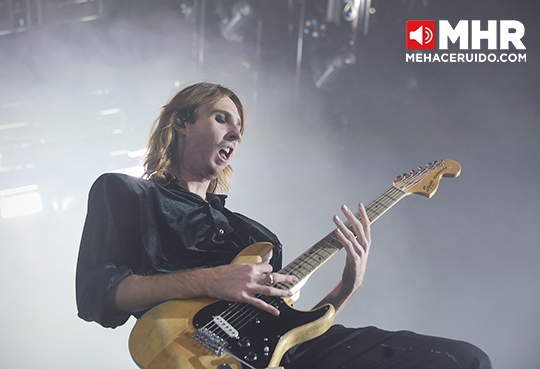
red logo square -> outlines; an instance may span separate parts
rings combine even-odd
[[[407,35],[407,49],[435,49],[435,21],[407,21],[406,27]]]

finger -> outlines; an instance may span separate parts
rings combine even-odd
[[[274,284],[279,283],[285,283],[294,284],[298,282],[298,278],[296,276],[292,275],[288,275],[277,273],[273,273],[274,283]]]
[[[371,242],[371,223],[367,214],[367,212],[364,205],[361,202],[358,204],[358,208],[361,215],[361,221],[364,231],[364,235],[368,242],[368,247]]]
[[[261,286],[259,285],[256,289],[256,293],[254,294],[260,294],[273,297],[278,297],[287,298],[292,296],[293,294],[290,290],[277,288],[276,287],[268,286],[269,285]]]
[[[341,229],[341,227],[339,227],[335,230],[336,236],[337,234],[338,239],[345,249],[347,253],[347,255],[352,257],[355,259],[358,257],[362,257],[365,253],[366,252],[363,248],[359,246],[355,247],[355,243],[358,243],[352,241],[347,237],[345,235]],[[338,220],[339,222],[339,217]]]
[[[267,262],[264,261],[256,264],[255,263],[256,272],[260,273],[261,274],[267,274],[272,272],[273,270],[273,269],[272,265]]]
[[[253,295],[260,294],[273,297],[280,297],[285,298],[290,297],[294,294],[288,290],[284,290],[268,286],[260,286],[260,285],[253,289]],[[250,294],[246,294],[245,301],[275,316],[279,315],[279,310],[261,299],[253,296]]]
[[[352,225],[354,230],[356,234],[355,241],[357,241],[360,247],[361,247],[368,252],[371,241],[370,228],[370,222],[365,208],[361,202],[358,205],[360,220],[352,212],[346,205],[343,205],[342,210]]]
[[[279,283],[287,283],[293,285],[298,282],[298,278],[296,276],[292,275],[285,275],[277,273],[268,273],[263,275],[261,280],[259,284],[264,285],[275,285]]]
[[[357,237],[361,237],[363,238],[365,237],[363,225],[346,205],[342,205],[342,211],[352,226]],[[366,215],[361,212],[360,213],[362,220],[364,219],[364,215]]]
[[[261,264],[269,264],[272,257],[272,255],[270,255],[266,256],[262,261]]]
[[[337,227],[341,232],[341,233],[345,239],[349,242],[354,243],[356,242],[356,236],[346,225],[337,215],[335,216],[334,216],[333,220]]]
[[[275,283],[273,273],[269,273],[265,274],[266,278],[265,276],[266,281],[263,281],[263,284],[268,284],[273,285]]]
[[[274,276],[272,273],[272,268],[273,267],[269,266],[271,268],[259,268],[256,272],[256,277],[255,282],[260,285],[265,284],[271,283],[272,285],[274,282]]]
[[[345,249],[347,253],[347,259],[352,258],[351,261],[357,261],[364,258],[367,252],[367,251],[364,247],[360,245],[356,237],[343,223],[339,218],[335,215],[334,220],[338,226],[335,232],[339,240]],[[343,229],[344,229],[348,232],[344,233]]]
[[[275,316],[279,316],[280,312],[277,308],[269,304],[258,298],[249,296],[244,301],[254,306]]]

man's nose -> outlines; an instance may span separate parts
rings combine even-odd
[[[234,140],[239,141],[242,139],[242,134],[241,129],[239,125],[231,125],[231,128],[229,132],[229,137]]]

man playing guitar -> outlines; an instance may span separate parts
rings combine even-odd
[[[97,179],[90,192],[87,218],[82,236],[77,269],[77,300],[80,318],[95,321],[106,327],[114,327],[124,324],[131,315],[141,318],[145,312],[168,301],[210,298],[249,305],[278,318],[282,310],[273,301],[292,298],[293,290],[279,286],[295,286],[299,278],[293,274],[281,273],[281,245],[277,237],[264,226],[243,215],[232,212],[225,207],[225,199],[232,174],[230,162],[245,131],[245,113],[241,101],[235,93],[225,87],[209,83],[199,83],[183,88],[164,106],[152,129],[145,164],[145,178],[139,179],[119,174],[106,174]],[[481,351],[468,343],[420,335],[410,332],[388,332],[372,327],[350,329],[335,324],[320,336],[295,346],[280,357],[282,366],[288,369],[303,368],[491,368],[488,357]],[[341,280],[315,307],[332,306],[336,315],[360,287],[364,278],[371,242],[370,222],[365,206],[358,204],[358,217],[344,205],[341,209],[346,220],[334,217],[336,239],[347,253]],[[270,244],[271,252],[256,262],[231,263],[239,252],[258,241]],[[214,319],[214,323],[240,343],[240,337],[225,319]],[[244,368],[255,367],[253,356],[236,357]],[[217,367],[227,368],[229,364],[221,363]],[[145,366],[134,356],[139,366]],[[159,368],[158,363],[148,368]]]

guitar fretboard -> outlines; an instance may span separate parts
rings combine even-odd
[[[286,283],[281,283],[275,287],[286,289],[290,289],[299,284],[313,273],[340,250],[343,247],[334,232],[331,232],[302,254],[285,267],[278,272],[281,274],[289,274],[298,277],[298,282],[294,285]],[[394,186],[387,190],[366,206],[366,212],[371,223],[375,221],[399,201],[408,194],[404,191]],[[353,226],[346,220],[345,224],[349,229],[353,231]],[[361,219],[360,214],[356,212],[355,217],[359,220]]]

